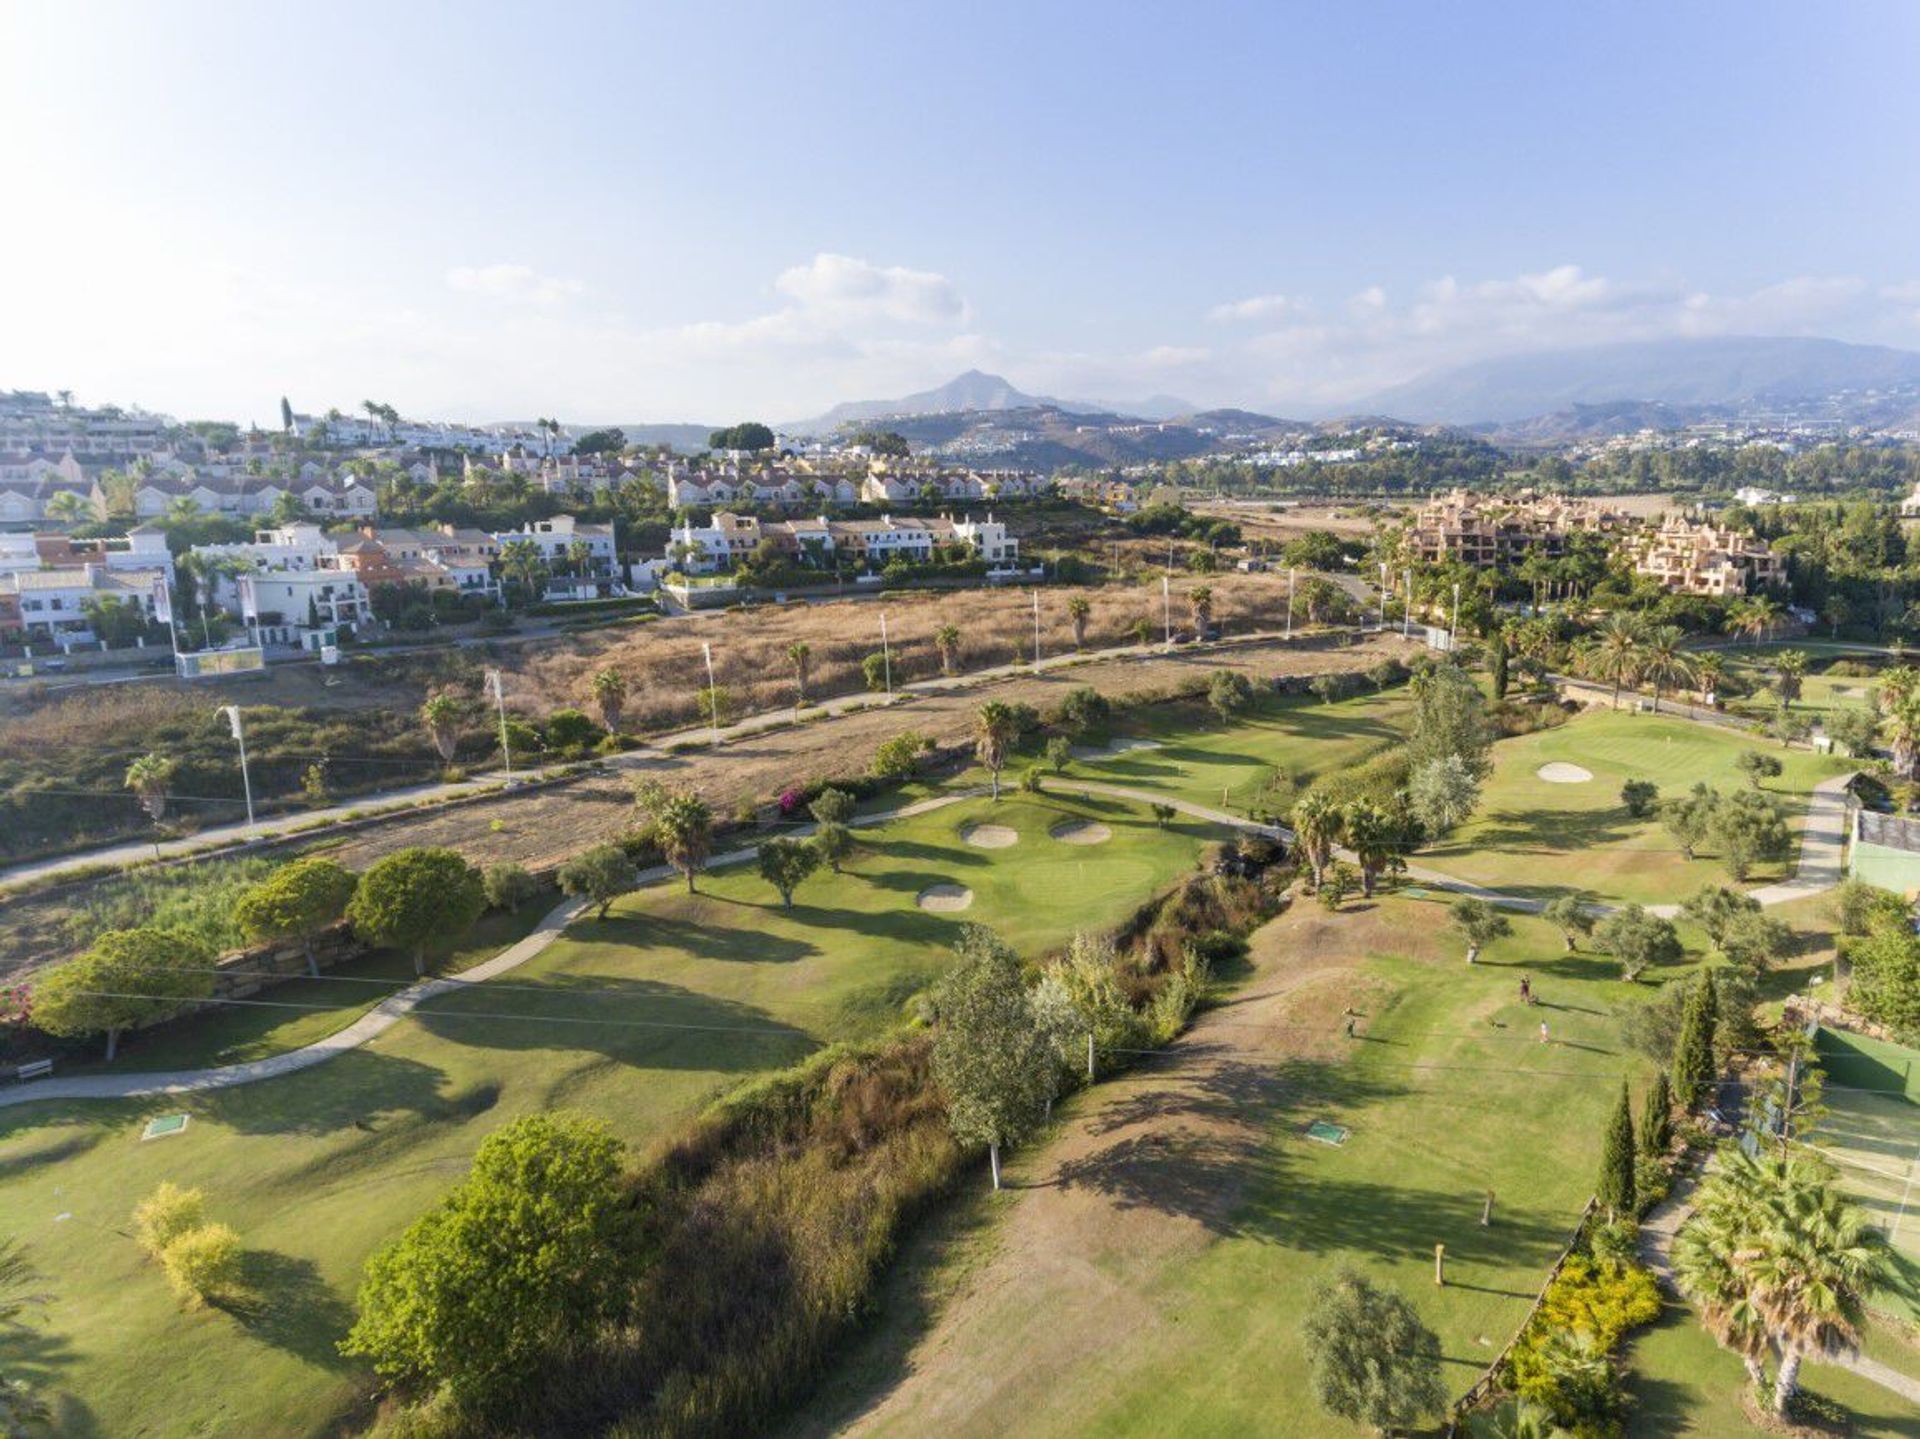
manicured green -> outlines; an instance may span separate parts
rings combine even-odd
[[[1894,1280],[1875,1294],[1872,1303],[1909,1324],[1920,1323],[1920,1049],[1824,1029],[1819,1036],[1819,1058],[1828,1079],[1824,1097],[1830,1111],[1817,1140],[1838,1165],[1842,1187],[1888,1232],[1894,1260]]]
[[[1644,778],[1658,784],[1663,799],[1680,796],[1700,781],[1727,793],[1747,785],[1735,766],[1741,752],[1764,746],[1783,763],[1784,774],[1763,789],[1786,804],[1797,828],[1814,782],[1847,771],[1847,761],[1785,749],[1761,739],[1676,719],[1594,710],[1560,727],[1500,742],[1493,749],[1495,765],[1477,817],[1441,842],[1422,850],[1415,861],[1455,876],[1523,895],[1549,898],[1575,883],[1607,902],[1677,903],[1707,883],[1731,883],[1709,844],[1689,863],[1657,819],[1633,820],[1619,797],[1623,782]],[[1595,776],[1584,783],[1555,783],[1539,778],[1540,767],[1554,762],[1577,765]],[[1752,883],[1773,882],[1791,871],[1792,861],[1755,867]]]
[[[749,865],[707,873],[696,896],[667,884],[622,898],[605,922],[589,921],[503,980],[435,1001],[370,1044],[313,1071],[245,1087],[143,1103],[47,1103],[0,1111],[0,1212],[52,1286],[53,1301],[27,1347],[22,1376],[58,1397],[64,1434],[325,1433],[368,1392],[368,1370],[336,1353],[366,1257],[445,1195],[486,1135],[518,1116],[562,1105],[602,1117],[623,1140],[641,1147],[743,1077],[799,1059],[823,1040],[875,1032],[897,1022],[904,1000],[940,973],[961,920],[991,924],[1025,954],[1064,942],[1077,927],[1116,924],[1150,893],[1190,869],[1207,829],[1183,822],[1163,830],[1133,806],[1026,797],[965,803],[860,835],[862,847],[843,876],[816,875],[788,913]],[[239,1231],[258,1308],[182,1314],[159,1271],[124,1234],[132,1206],[165,1179],[206,1191],[208,1210]],[[935,882],[963,883],[976,897],[963,916],[927,914],[914,897]],[[1048,836],[1066,818],[1100,818],[1115,834],[1105,846],[1067,846]],[[988,851],[960,842],[960,827],[985,819],[1018,831],[1015,847]],[[190,1111],[184,1133],[142,1144],[138,1131],[152,1113]],[[285,1042],[287,1030],[234,1024],[233,1047]],[[327,1018],[337,1024],[367,1001],[358,995]]]

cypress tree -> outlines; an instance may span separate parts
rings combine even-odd
[[[1681,1029],[1672,1064],[1672,1087],[1675,1097],[1688,1111],[1697,1108],[1709,1091],[1715,1076],[1713,1045],[1717,1019],[1717,996],[1710,971],[1705,971],[1688,995],[1683,1011]]]
[[[1504,631],[1496,631],[1492,643],[1491,666],[1491,686],[1493,697],[1497,700],[1503,700],[1507,695],[1510,683],[1508,647]]]
[[[1627,1084],[1623,1079],[1619,1100],[1608,1124],[1604,1140],[1597,1190],[1599,1204],[1613,1220],[1633,1213],[1635,1204],[1634,1138],[1630,1099]]]
[[[1671,1140],[1671,1093],[1667,1074],[1661,1072],[1656,1074],[1646,1099],[1639,1126],[1639,1147],[1642,1154],[1656,1158],[1664,1154]]]

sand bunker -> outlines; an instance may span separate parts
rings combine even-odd
[[[999,849],[1011,847],[1017,844],[1019,837],[1016,831],[1009,827],[995,824],[982,823],[973,825],[964,831],[963,838],[967,844],[984,849]]]
[[[974,895],[971,890],[958,884],[940,883],[925,888],[917,896],[918,907],[926,911],[941,913],[951,913],[965,910],[972,904]]]
[[[1076,845],[1095,845],[1107,842],[1112,838],[1112,830],[1103,823],[1088,821],[1066,821],[1051,827],[1050,836],[1058,842]]]
[[[1592,780],[1593,776],[1590,771],[1580,766],[1565,762],[1553,762],[1542,766],[1536,771],[1537,777],[1546,782],[1565,784],[1584,783]]]

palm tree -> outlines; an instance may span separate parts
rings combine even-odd
[[[1360,867],[1363,895],[1373,896],[1375,880],[1394,854],[1394,828],[1390,818],[1380,806],[1366,798],[1348,803],[1341,817],[1341,828],[1348,846],[1354,853]]]
[[[1072,626],[1073,641],[1076,651],[1084,649],[1085,644],[1087,623],[1091,612],[1091,604],[1085,595],[1075,594],[1068,598],[1066,606]]]
[[[956,669],[961,635],[957,626],[950,623],[939,626],[934,635],[934,643],[940,658],[943,676],[952,676]]]
[[[41,1276],[28,1261],[19,1240],[0,1241],[0,1333],[24,1326],[27,1312],[43,1307],[50,1297],[35,1288]],[[0,1374],[0,1432],[8,1435],[35,1432],[51,1417],[48,1405],[20,1383]]]
[[[1757,644],[1762,636],[1770,636],[1780,621],[1783,612],[1778,602],[1765,594],[1743,599],[1730,606],[1727,613],[1726,626],[1729,632],[1746,636],[1752,644]]]
[[[1616,611],[1605,616],[1593,632],[1579,658],[1581,668],[1589,677],[1612,684],[1612,705],[1617,709],[1622,687],[1636,683],[1641,676],[1644,654],[1642,625],[1638,617],[1629,613]]]
[[[45,517],[55,523],[68,524],[79,523],[91,517],[91,505],[75,491],[64,490],[56,493],[46,502]]]
[[[132,762],[125,771],[124,786],[133,792],[150,819],[157,824],[163,819],[168,805],[170,786],[178,771],[178,761],[155,752],[149,752]]]
[[[1653,700],[1654,713],[1659,714],[1659,703],[1663,689],[1670,685],[1676,688],[1694,682],[1697,676],[1697,665],[1692,655],[1682,648],[1683,633],[1677,626],[1665,625],[1652,628],[1645,636],[1641,662],[1641,674],[1654,685]]]
[[[806,703],[809,683],[811,647],[806,641],[795,641],[787,647],[786,654],[794,669],[796,690],[795,701],[796,709]]]
[[[619,672],[609,667],[595,672],[590,682],[592,694],[604,726],[610,734],[618,733],[628,692],[627,682]]]
[[[1697,691],[1704,703],[1708,695],[1718,693],[1725,666],[1724,659],[1716,653],[1699,654],[1694,660]]]
[[[584,577],[588,575],[592,556],[592,548],[586,541],[577,539],[570,542],[566,551],[568,562],[572,573],[577,576]]]
[[[1857,1342],[1865,1297],[1889,1270],[1885,1242],[1864,1211],[1838,1191],[1831,1166],[1813,1154],[1766,1152],[1757,1157],[1729,1147],[1696,1193],[1694,1212],[1675,1241],[1675,1277],[1683,1292],[1700,1303],[1711,1332],[1744,1355],[1750,1376],[1761,1379],[1759,1349],[1769,1344],[1781,1357],[1772,1400],[1776,1413],[1784,1413],[1797,1388],[1797,1375],[1807,1353]]]
[[[977,758],[990,770],[993,800],[998,802],[1000,777],[1010,749],[1018,734],[1017,719],[1012,709],[1002,701],[992,700],[982,705],[976,715],[975,730]]]
[[[1187,597],[1198,633],[1198,638],[1204,639],[1211,624],[1213,608],[1213,592],[1209,586],[1198,586],[1189,592]]]
[[[1310,790],[1292,807],[1291,818],[1296,849],[1308,862],[1316,891],[1321,884],[1332,850],[1341,833],[1342,817],[1340,809],[1329,796],[1319,790]]]
[[[1920,688],[1920,670],[1904,664],[1890,667],[1880,675],[1879,704],[1884,711],[1891,712],[1897,709]]]
[[[1898,697],[1886,720],[1886,731],[1895,770],[1905,777],[1912,778],[1920,766],[1920,692],[1910,692]]]
[[[201,518],[204,513],[200,505],[189,494],[175,497],[168,505],[163,517],[164,523],[171,525],[181,525],[193,523]]]
[[[696,876],[706,865],[712,846],[712,813],[705,801],[693,790],[670,791],[656,781],[643,782],[636,792],[637,802],[648,814],[663,855],[671,866],[683,872],[689,893],[694,893]]]
[[[529,539],[514,539],[502,545],[499,558],[500,567],[504,576],[519,583],[530,596],[539,579],[546,571],[545,561],[538,547]]]
[[[420,709],[420,716],[430,739],[443,762],[450,763],[454,757],[459,741],[462,706],[452,694],[441,692],[430,696]]]
[[[1809,657],[1802,651],[1790,650],[1781,653],[1775,657],[1776,674],[1774,687],[1782,702],[1784,708],[1791,708],[1792,702],[1800,697]]]

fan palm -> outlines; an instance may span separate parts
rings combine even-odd
[[[170,787],[178,769],[177,760],[150,751],[128,765],[124,778],[124,786],[133,792],[150,819],[157,823],[164,817],[168,802]]]
[[[1391,819],[1381,807],[1369,800],[1359,799],[1346,806],[1341,819],[1341,828],[1349,848],[1353,851],[1360,868],[1363,895],[1372,897],[1376,878],[1393,856],[1395,835]]]
[[[1623,611],[1607,614],[1594,631],[1580,655],[1580,668],[1590,677],[1612,685],[1614,707],[1617,708],[1622,687],[1638,682],[1643,670],[1644,656],[1644,629],[1638,617]]]
[[[1643,644],[1641,660],[1641,675],[1653,684],[1653,706],[1657,715],[1663,688],[1670,686],[1677,688],[1695,681],[1698,671],[1694,657],[1682,648],[1683,634],[1677,626],[1656,626],[1647,632]]]
[[[1339,806],[1321,790],[1311,790],[1294,805],[1291,816],[1296,848],[1309,864],[1315,889],[1320,886],[1334,846],[1341,832],[1342,816]]]
[[[993,800],[998,801],[1000,775],[1018,731],[1017,719],[1012,708],[998,700],[984,703],[976,714],[975,733],[977,758],[990,770]]]
[[[592,694],[604,726],[610,734],[618,734],[628,691],[627,681],[618,671],[609,667],[595,673],[590,682]]]
[[[943,675],[950,676],[955,672],[961,637],[961,633],[957,626],[950,623],[939,626],[934,635],[934,644],[939,655]]]
[[[797,707],[806,704],[809,683],[811,647],[806,641],[796,641],[787,646],[786,655],[794,669],[796,692],[795,703]]]
[[[1068,598],[1066,606],[1072,626],[1074,648],[1078,650],[1084,649],[1087,625],[1091,610],[1091,604],[1085,595],[1075,594]]]

